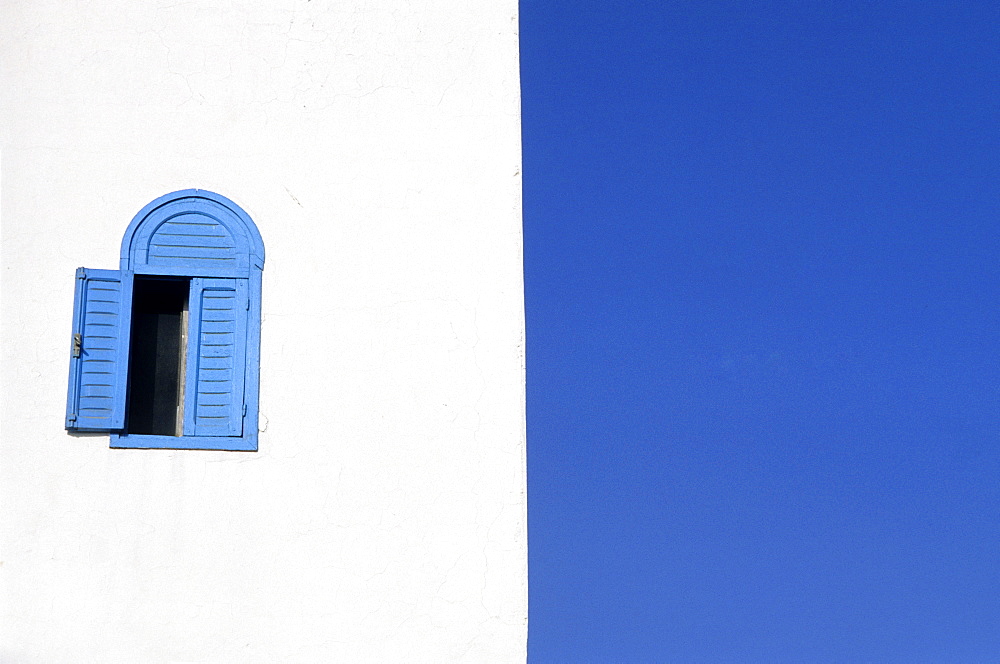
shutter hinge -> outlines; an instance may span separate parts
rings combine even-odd
[[[242,415],[245,419],[247,412],[247,404],[244,403],[243,406],[242,411]]]
[[[250,300],[248,297],[246,300],[246,310],[249,310],[250,308]]]
[[[86,276],[86,268],[81,267],[77,269],[76,273],[76,277],[79,279],[84,279]]]
[[[70,413],[67,418],[67,421],[71,423],[76,421],[77,416],[76,413]]]
[[[80,357],[82,346],[82,334],[76,332],[73,336],[72,357],[75,358]]]

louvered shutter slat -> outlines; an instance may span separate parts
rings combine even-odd
[[[185,416],[185,434],[201,436],[241,436],[243,431],[243,412],[246,351],[247,299],[247,279],[195,278],[192,282],[190,312],[191,321],[187,368]]]
[[[126,394],[128,342],[130,313],[130,284],[123,279],[120,271],[80,269],[77,272],[66,425],[67,429],[81,431],[104,431],[119,430],[124,427]]]

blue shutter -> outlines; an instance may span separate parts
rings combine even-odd
[[[192,278],[189,302],[189,330],[185,388],[185,435],[208,436],[241,436],[243,432],[244,394],[248,308],[247,279],[219,278]]]
[[[97,270],[79,268],[77,272],[66,423],[66,429],[81,431],[102,431],[119,430],[124,427],[131,304],[131,281],[123,278],[121,271]]]

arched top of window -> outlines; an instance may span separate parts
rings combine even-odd
[[[235,203],[223,196],[206,190],[190,189],[171,193],[158,198],[147,205],[134,217],[125,232],[121,248],[121,269],[139,274],[148,274],[223,277],[247,277],[252,270],[262,270],[264,261],[264,246],[259,232],[251,218]]]

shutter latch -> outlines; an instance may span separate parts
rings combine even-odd
[[[82,334],[76,332],[73,336],[72,357],[76,358],[80,357],[81,353],[82,345]]]

